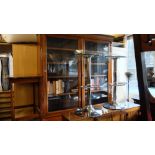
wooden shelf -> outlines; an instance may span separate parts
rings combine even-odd
[[[90,92],[95,93],[99,92],[108,93],[106,91],[102,90],[93,90]]]
[[[10,95],[11,91],[12,90],[7,90],[9,91],[0,91],[0,94],[4,94],[9,93]]]
[[[104,77],[108,75],[106,75],[91,75],[91,77]]]
[[[73,52],[77,49],[73,49],[61,48],[49,47],[46,48],[49,50],[59,50],[57,51],[61,50],[59,51],[66,51]]]
[[[71,108],[57,110],[55,111],[48,111],[48,114],[46,114],[47,117],[51,117],[51,113],[52,115],[56,115],[56,116],[61,113],[73,111],[77,110],[76,109],[76,107],[69,107]]]
[[[69,92],[71,93],[67,93],[55,94],[48,94],[48,97],[52,97],[61,96],[73,95],[79,93],[77,92]]]
[[[26,121],[33,120],[38,119],[36,120],[41,120],[40,117],[40,115],[38,114],[31,114],[31,115],[20,117],[15,118],[16,121]]]
[[[39,82],[39,81],[41,77],[42,76],[36,75],[32,76],[21,76],[9,77],[11,83],[32,83]]]
[[[14,106],[14,109],[19,109],[32,107],[35,105],[32,104],[25,104],[27,105],[22,105]]]
[[[56,64],[54,65],[58,64],[59,65],[60,64],[65,65],[69,65],[69,63],[61,62],[52,62],[48,61],[47,64]],[[74,63],[74,64],[78,64],[76,63],[78,62]]]
[[[91,65],[108,65],[105,63],[91,63]]]
[[[48,76],[48,79],[65,79],[74,78],[78,78],[78,76]]]
[[[105,95],[109,95],[108,94],[106,91],[102,90],[91,90],[91,93],[101,93]],[[85,90],[85,93],[87,93],[87,90]]]

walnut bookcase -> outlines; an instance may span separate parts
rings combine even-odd
[[[75,53],[76,50],[98,51],[103,52],[103,55],[111,53],[111,43],[114,37],[106,35],[87,35],[83,34],[75,35],[64,35],[48,34],[46,35],[39,35],[38,38],[39,45],[39,49],[41,53],[41,67],[42,79],[40,84],[42,93],[41,96],[41,111],[43,120],[61,120],[63,113],[67,111],[73,111],[77,107],[83,107],[87,104],[86,101],[87,96],[85,91],[81,86],[87,85],[87,67],[85,63],[85,59],[82,57],[78,57]],[[98,104],[110,100],[110,95],[108,92],[108,87],[107,83],[111,81],[111,65],[109,61],[106,61],[104,57],[95,58],[94,56],[92,63],[92,82],[98,81],[98,84],[101,85],[105,84],[104,89],[101,90],[98,88],[92,90],[93,94],[93,104]]]

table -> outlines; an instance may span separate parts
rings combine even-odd
[[[140,105],[138,104],[133,103],[129,102],[128,101],[127,106],[125,109],[117,110],[111,110],[103,108],[103,115],[99,117],[93,118],[88,117],[87,113],[86,112],[82,115],[84,116],[79,116],[77,115],[73,112],[67,112],[62,115],[64,121],[134,121],[139,119],[140,113]],[[102,107],[102,104],[98,105],[94,106],[96,107]]]
[[[35,75],[37,76],[25,76],[13,77],[9,77],[9,78],[11,85],[11,102],[12,120],[15,120],[15,109],[17,109],[18,107],[18,109],[30,106],[29,104],[28,106],[26,105],[15,107],[14,98],[14,84],[32,84],[33,88],[33,105],[32,105],[34,108],[34,114],[37,110],[38,113],[40,113],[38,106],[39,104],[40,106],[39,102],[37,106],[35,103],[36,102],[35,100],[35,86],[36,86],[40,87],[39,86],[41,76]],[[40,97],[39,99],[40,94],[38,92],[38,102],[40,101]],[[40,89],[39,87],[38,89]]]

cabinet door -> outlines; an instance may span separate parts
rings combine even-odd
[[[16,76],[28,76],[39,75],[40,73],[40,56],[38,51],[37,50],[37,45],[29,44],[13,44],[12,48],[13,52],[13,75]]]
[[[48,112],[49,112],[71,108],[76,107],[78,103],[78,59],[76,55],[75,56],[75,51],[78,47],[78,40],[74,39],[56,38],[51,37],[47,37],[47,81],[48,101]]]
[[[91,89],[91,100],[92,104],[97,104],[105,102],[109,101],[108,100],[108,62],[105,56],[108,55],[109,51],[109,44],[107,43],[98,42],[90,41],[85,41],[85,51],[86,53],[90,53],[92,54],[91,63],[91,82],[89,79],[87,72],[88,72],[89,68],[89,67],[87,62],[85,58],[85,85],[91,84],[92,88]],[[87,102],[87,91],[85,91],[85,98]],[[100,55],[95,55],[98,53]],[[89,102],[85,103],[88,104],[88,103]],[[89,80],[90,82],[89,84]],[[93,54],[94,52],[94,55]]]

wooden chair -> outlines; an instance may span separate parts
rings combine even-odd
[[[134,42],[135,54],[135,56],[137,69],[137,73],[138,83],[140,99],[141,108],[141,112],[142,120],[155,120],[155,99],[151,94],[149,91],[148,87],[146,69],[144,56],[144,52],[146,52],[155,51],[155,34],[137,34],[133,35]]]

